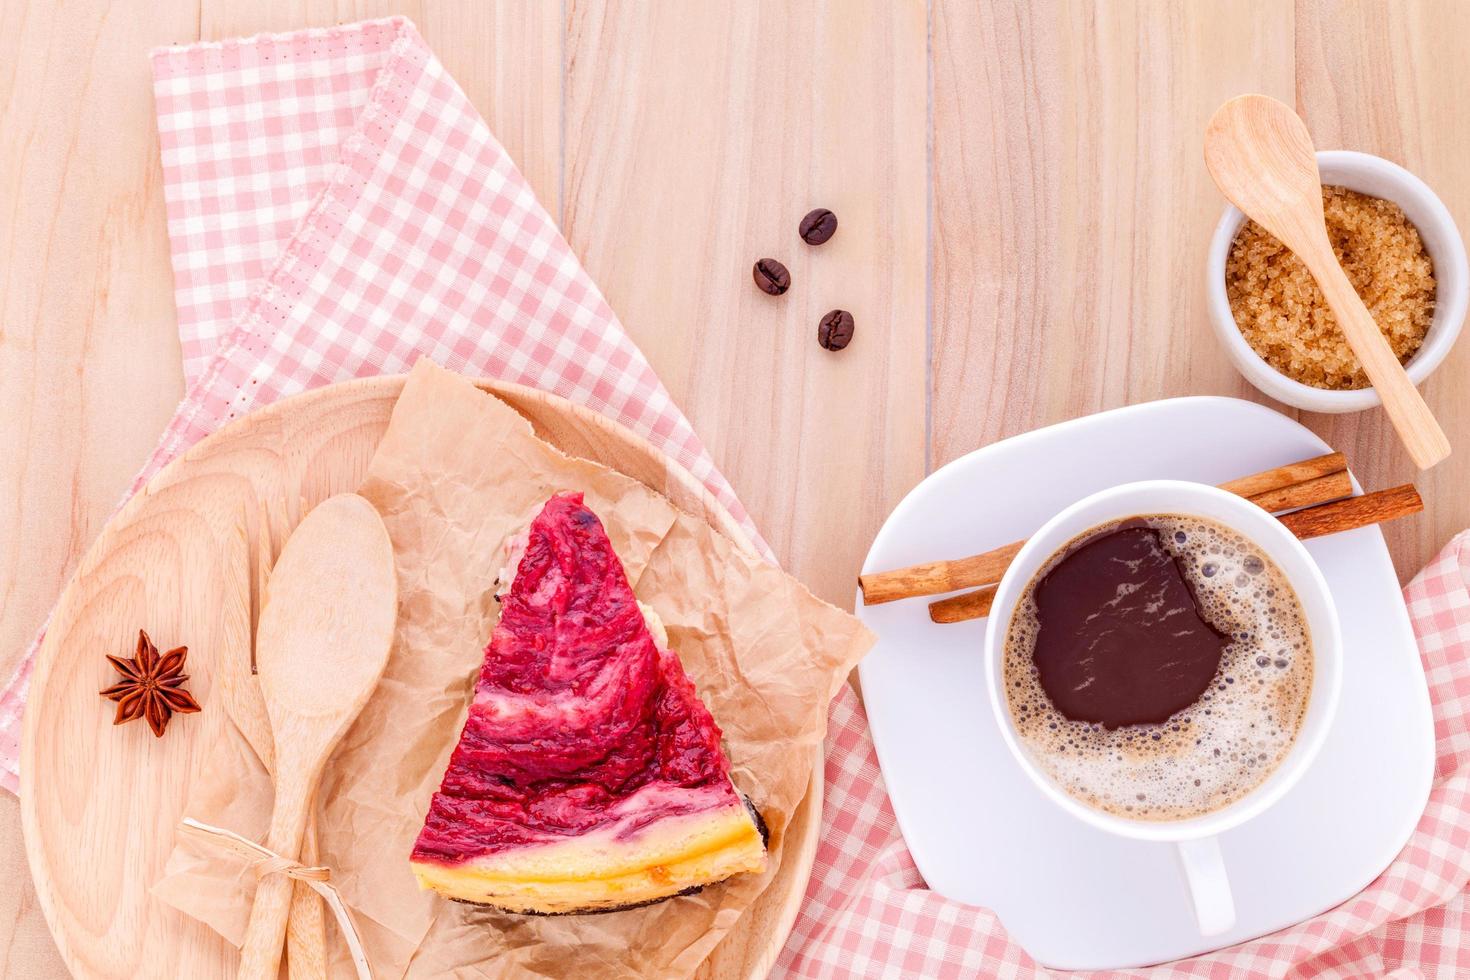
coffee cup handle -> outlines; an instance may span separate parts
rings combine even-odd
[[[1229,881],[1217,837],[1178,841],[1176,849],[1189,889],[1200,934],[1207,937],[1221,934],[1231,929],[1236,924],[1236,912]]]

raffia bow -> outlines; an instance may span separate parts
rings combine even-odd
[[[333,912],[340,930],[347,943],[359,980],[374,980],[354,919],[339,892],[330,882],[330,869],[325,867],[310,867],[282,856],[229,830],[205,824],[192,818],[183,818],[179,830],[180,834],[226,851],[247,861],[258,880],[270,874],[283,874],[292,879],[302,881],[321,895]]]

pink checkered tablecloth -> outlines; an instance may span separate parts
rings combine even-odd
[[[405,371],[421,355],[459,371],[536,385],[600,410],[627,425],[688,466],[747,527],[750,520],[696,437],[487,126],[408,21],[396,18],[327,29],[161,50],[152,58],[180,332],[189,392],[133,489],[184,449],[230,419],[284,396],[352,377]],[[1165,977],[1470,976],[1470,622],[1470,535],[1452,541],[1405,591],[1434,701],[1438,762],[1430,803],[1412,839],[1388,870],[1357,897],[1310,922],[1215,954],[1128,975]],[[805,904],[773,976],[816,978],[1042,976],[989,911],[949,902],[925,888],[900,837],[858,701],[844,690],[831,714],[823,837]],[[0,695],[0,782],[16,789],[20,719],[31,657]]]

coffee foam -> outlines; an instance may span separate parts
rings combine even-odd
[[[1032,658],[1038,629],[1034,590],[1038,582],[1079,541],[1119,527],[1121,520],[1093,528],[1056,552],[1032,578],[1014,612],[1006,636],[1003,671],[1007,705],[1018,732],[1033,760],[1068,794],[1093,807],[1121,817],[1144,820],[1182,820],[1212,812],[1235,802],[1264,781],[1289,753],[1304,720],[1312,686],[1313,662],[1309,630],[1299,602],[1282,572],[1251,542],[1228,528],[1202,518],[1174,515],[1132,517],[1160,531],[1165,546],[1176,556],[1204,617],[1231,638],[1213,682],[1198,701],[1159,724],[1106,729],[1098,724],[1070,720],[1059,713],[1043,690]]]

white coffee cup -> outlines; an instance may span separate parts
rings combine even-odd
[[[1323,744],[1337,706],[1341,685],[1342,647],[1339,623],[1332,597],[1319,568],[1298,539],[1270,514],[1242,498],[1208,485],[1159,479],[1122,485],[1090,495],[1060,512],[1029,538],[1000,581],[986,628],[985,653],[991,703],[1004,740],[1020,766],[1049,800],[1079,819],[1103,831],[1130,838],[1171,843],[1176,847],[1201,934],[1210,937],[1233,928],[1237,914],[1217,837],[1251,819],[1277,802],[1302,777]],[[1096,809],[1069,795],[1040,768],[1018,736],[1004,693],[1004,644],[1015,606],[1038,571],[1064,545],[1093,528],[1130,516],[1174,513],[1206,518],[1241,533],[1278,567],[1295,592],[1306,619],[1314,661],[1313,680],[1307,711],[1295,742],[1279,766],[1259,785],[1234,803],[1203,815],[1174,821],[1128,819]]]

